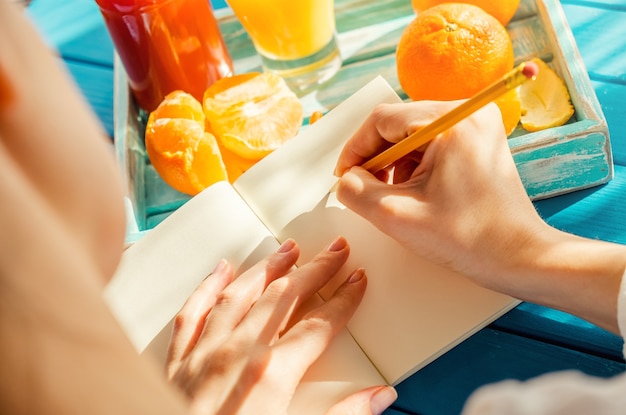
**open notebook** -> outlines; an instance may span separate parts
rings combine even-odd
[[[346,236],[351,246],[350,259],[338,276],[337,283],[346,279],[346,273],[358,267],[364,267],[368,276],[368,288],[362,303],[347,327],[307,374],[294,399],[290,414],[322,414],[330,405],[346,395],[363,387],[385,383],[397,384],[517,304],[515,299],[478,287],[463,277],[432,264],[413,254],[339,203],[329,190],[336,180],[333,174],[334,165],[344,142],[352,135],[377,104],[400,102],[400,98],[382,78],[378,77],[244,174],[232,185],[222,182],[212,186],[193,198],[126,251],[116,275],[106,289],[105,297],[138,350],[164,358],[170,329],[168,325],[187,297],[223,257],[241,272],[273,251],[287,238],[293,237],[301,247],[301,261],[306,261],[329,244],[338,235]],[[327,293],[322,291],[318,300],[322,301]]]

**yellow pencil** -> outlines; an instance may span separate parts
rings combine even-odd
[[[517,87],[527,80],[535,78],[538,72],[538,67],[532,60],[519,65],[500,79],[460,105],[423,128],[413,133],[401,141],[364,163],[362,167],[373,173],[377,172],[434,139],[437,135],[443,132],[508,91]]]

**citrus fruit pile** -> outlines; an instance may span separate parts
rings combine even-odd
[[[269,73],[247,73],[219,80],[205,91],[202,104],[185,91],[175,91],[167,95],[158,107],[150,115],[146,126],[145,141],[147,154],[153,167],[164,181],[176,190],[189,195],[195,195],[215,182],[226,180],[233,182],[250,167],[297,134],[302,123],[303,111],[301,102],[280,77]]]
[[[514,50],[510,36],[505,27],[517,10],[520,0],[460,0],[456,3],[448,3],[443,0],[411,0],[417,14],[416,18],[408,24],[401,36],[396,51],[397,74],[402,89],[413,100],[449,100],[468,99],[501,78],[514,67]],[[500,110],[506,135],[511,135],[525,115],[521,126],[531,131],[553,127],[567,122],[572,114],[568,109],[571,105],[567,88],[554,87],[550,84],[556,79],[564,86],[557,74],[544,64],[540,67],[539,78],[545,70],[551,74],[548,80],[534,83],[533,89],[526,87],[524,94],[520,94],[520,89],[513,89],[494,101]],[[549,101],[555,109],[549,116],[539,117],[545,102]]]

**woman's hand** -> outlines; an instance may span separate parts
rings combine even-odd
[[[404,104],[380,105],[346,145],[337,163],[337,174],[342,175],[338,188],[338,197],[344,204],[417,253],[441,264],[445,264],[472,277],[482,284],[496,289],[498,274],[512,265],[508,262],[533,233],[547,227],[537,214],[523,187],[511,155],[497,107],[490,104],[439,136],[420,154],[415,154],[396,163],[392,176],[393,185],[382,181],[357,166],[374,155],[457,106],[458,102],[422,102]]]
[[[192,413],[202,414],[233,413],[244,414],[285,414],[295,390],[305,372],[327,347],[332,339],[345,325],[359,304],[366,288],[366,278],[363,269],[355,270],[327,303],[315,307],[303,306],[338,271],[348,258],[349,247],[345,239],[338,238],[312,261],[296,269],[292,269],[299,256],[299,248],[293,240],[288,240],[273,254],[248,270],[235,280],[232,268],[224,260],[188,300],[175,319],[173,334],[168,355],[167,372],[169,379],[180,387],[191,400]],[[388,406],[395,397],[393,389],[378,387],[363,391],[332,409],[357,414],[371,414],[370,405],[363,407],[363,401],[386,399],[384,407]]]
[[[552,228],[539,217],[523,186],[510,151],[497,107],[491,104],[473,114],[433,140],[421,155],[405,158],[394,166],[392,184],[381,181],[358,166],[378,152],[449,111],[459,103],[422,101],[407,104],[381,105],[348,142],[338,160],[337,174],[343,174],[337,189],[338,199],[383,231],[420,255],[464,274],[483,286],[515,297],[572,313],[617,333],[617,293],[625,270],[626,250],[623,246],[578,237]]]

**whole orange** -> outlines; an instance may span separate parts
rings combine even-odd
[[[443,3],[418,14],[416,18],[407,25],[400,38],[396,52],[397,72],[400,85],[409,97],[414,100],[452,100],[469,98],[504,75],[514,67],[514,52],[510,36],[504,27],[493,17],[477,6],[460,3]]]
[[[475,5],[479,7],[499,20],[502,25],[508,24],[519,7],[520,0],[454,0],[457,2]],[[448,2],[451,0],[412,0],[413,9],[418,13],[439,4]]]

